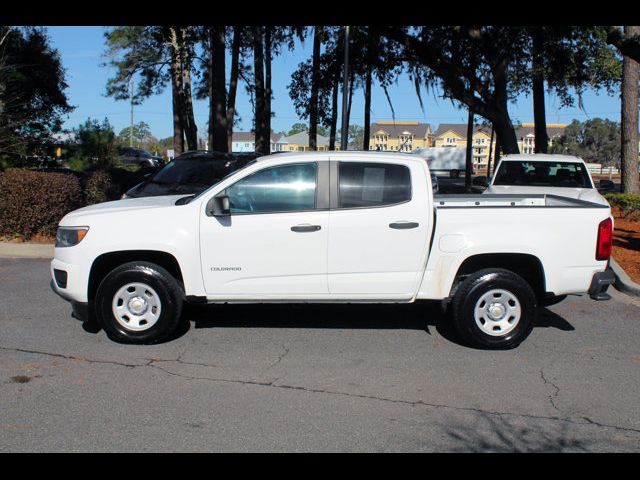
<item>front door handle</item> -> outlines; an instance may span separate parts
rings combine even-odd
[[[304,224],[300,225],[292,226],[291,229],[294,232],[313,232],[317,231],[321,229],[321,225],[315,225]]]
[[[390,228],[395,229],[410,229],[417,228],[420,224],[416,222],[412,222],[403,221],[399,222],[396,222],[388,224]]]

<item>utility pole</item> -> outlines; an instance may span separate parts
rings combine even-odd
[[[349,69],[349,26],[346,26],[344,32],[344,69],[342,93],[343,97],[342,106],[342,121],[341,144],[341,150],[346,152],[348,145],[348,117],[347,113],[348,107],[348,91]]]
[[[133,147],[133,139],[134,117],[134,103],[133,99],[134,95],[134,89],[133,74],[130,79],[131,89],[130,99],[131,113],[130,135],[129,144],[130,147]]]

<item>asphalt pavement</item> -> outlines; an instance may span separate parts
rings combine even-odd
[[[585,297],[572,297],[544,311],[530,337],[516,349],[505,351],[481,351],[462,346],[436,305],[244,305],[210,306],[187,309],[185,327],[169,342],[152,346],[127,346],[114,343],[102,332],[71,317],[71,307],[49,289],[49,261],[40,259],[0,259],[0,452],[65,451],[147,452],[152,451],[429,451],[572,451],[640,451],[640,301],[615,291],[609,302],[595,302]]]

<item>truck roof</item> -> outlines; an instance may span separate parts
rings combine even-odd
[[[500,161],[528,161],[551,162],[577,162],[581,163],[584,161],[580,158],[572,155],[554,154],[510,154],[508,155],[503,155]]]
[[[287,153],[287,158],[298,157],[302,161],[314,161],[318,157],[336,159],[346,159],[352,157],[358,157],[367,156],[373,162],[379,161],[382,162],[386,160],[393,159],[414,162],[424,163],[424,159],[420,157],[411,155],[408,153],[399,153],[379,151],[317,151],[295,152],[276,152],[272,154],[259,157],[255,160],[259,162],[281,158],[283,153]]]

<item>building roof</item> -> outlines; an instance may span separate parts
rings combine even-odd
[[[393,137],[397,137],[400,135],[410,134],[418,138],[426,138],[428,133],[431,131],[431,126],[427,123],[420,123],[417,121],[379,121],[370,125],[370,135],[373,136],[377,134],[377,132],[382,131]]]
[[[233,131],[232,142],[251,142],[251,143],[255,142],[255,134],[252,132],[239,132]],[[271,133],[270,138],[271,138],[271,142],[276,143],[287,143],[284,141],[286,137],[280,133]]]
[[[289,144],[308,145],[309,143],[309,135],[307,131],[303,132],[300,132],[296,134],[288,136],[284,138],[284,142]],[[317,146],[329,146],[329,138],[323,136],[317,133]]]
[[[520,126],[515,129],[517,139],[520,139],[529,135],[533,136],[535,135],[534,124],[532,123],[524,123]],[[567,125],[559,124],[547,124],[547,133],[548,137],[553,137],[560,136],[564,131]]]
[[[448,131],[452,131],[464,139],[467,134],[467,124],[440,124],[434,135],[437,137],[442,135]],[[534,135],[534,123],[524,123],[520,126],[515,128],[516,137],[520,139],[528,135]],[[564,124],[547,124],[547,133],[549,137],[554,137],[562,134],[567,125]],[[491,129],[489,126],[478,125],[474,127],[474,134],[481,131],[490,136]]]
[[[452,131],[461,137],[466,139],[467,131],[467,124],[448,124],[440,124],[438,128],[434,134],[437,137],[442,135],[449,131]],[[490,136],[491,128],[483,125],[475,125],[473,129],[474,134],[478,132],[482,132]]]

